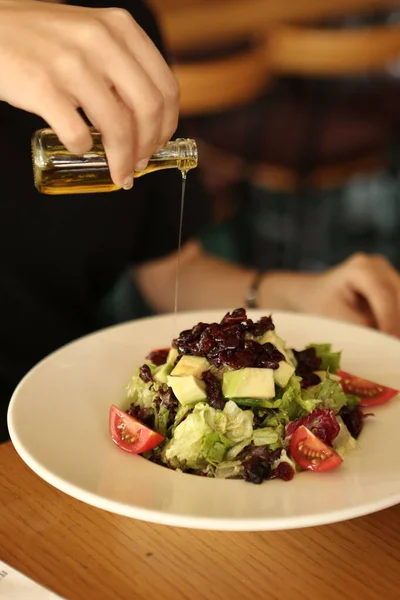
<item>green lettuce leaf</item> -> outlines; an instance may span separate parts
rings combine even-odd
[[[245,448],[251,443],[252,439],[250,438],[246,438],[232,447],[228,450],[226,455],[225,458],[226,461],[231,461],[235,459],[241,451]]]
[[[167,428],[169,416],[169,410],[165,407],[161,407],[159,411],[155,411],[155,430],[163,436],[166,437],[167,433]]]
[[[301,378],[297,376],[292,376],[282,398],[282,406],[281,408],[287,412],[288,420],[291,421],[296,420],[305,414],[312,412],[320,403],[319,399],[312,396],[306,393],[309,390],[302,390],[301,385]]]
[[[235,444],[247,439],[251,438],[253,431],[253,412],[250,410],[241,410],[234,402],[230,401],[225,404],[223,411],[224,416],[226,416],[226,428],[224,433],[229,440]]]
[[[219,465],[215,469],[215,478],[229,478],[236,477],[241,475],[244,469],[240,461],[226,461]]]
[[[320,370],[324,370],[333,373],[340,369],[341,352],[333,352],[331,349],[331,344],[311,344],[307,347],[311,347],[315,348],[318,357],[321,358],[321,363]]]
[[[226,453],[227,449],[232,443],[219,433],[215,432],[208,435],[204,440],[202,449],[202,453],[206,461],[211,464],[215,466],[222,462]]]
[[[339,413],[340,409],[348,403],[348,399],[339,382],[333,380],[326,376],[316,390],[316,396],[320,401],[320,407],[334,410],[335,414]]]
[[[263,428],[260,428],[253,431],[253,436],[252,440],[255,445],[259,446],[275,444],[279,441],[280,437],[279,433],[278,428],[267,427]]]

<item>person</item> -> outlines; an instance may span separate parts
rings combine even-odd
[[[21,377],[43,357],[66,343],[99,328],[99,308],[102,300],[128,265],[147,302],[159,313],[173,310],[180,206],[180,177],[164,171],[141,178],[131,191],[77,196],[41,196],[34,190],[28,142],[33,131],[48,122],[71,150],[82,151],[90,145],[78,108],[82,108],[108,141],[107,153],[115,182],[124,180],[137,160],[146,160],[153,149],[173,133],[177,111],[177,89],[164,64],[165,52],[155,20],[142,0],[129,4],[130,16],[119,9],[108,10],[97,0],[95,8],[51,5],[22,0],[0,0],[0,99],[0,135],[3,148],[1,164],[0,233],[1,257],[0,305],[0,440],[7,439],[6,413],[10,396]],[[259,277],[253,270],[233,265],[207,255],[196,237],[208,219],[208,202],[195,171],[189,174],[180,261],[179,309],[239,307],[244,304],[256,278],[258,282],[257,304],[261,307],[309,311],[375,326],[388,333],[400,335],[400,284],[397,272],[380,257],[358,256],[321,275],[268,272]],[[114,121],[118,133],[112,134]]]

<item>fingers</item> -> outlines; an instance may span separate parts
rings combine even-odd
[[[361,254],[353,257],[343,266],[343,271],[348,283],[355,293],[361,295],[365,300],[380,330],[393,335],[400,336],[400,275],[383,257],[369,257]]]
[[[128,189],[133,186],[133,166],[136,160],[136,150],[135,127],[132,113],[124,103],[92,66],[83,62],[69,73],[68,80],[68,88],[77,90],[75,101],[83,110],[96,129],[100,131],[110,170],[113,181],[119,186]]]
[[[55,89],[47,95],[46,101],[37,112],[49,125],[55,132],[57,136],[65,147],[71,152],[78,155],[83,154],[91,149],[92,145],[92,138],[88,127],[71,102],[67,100],[61,91]]]
[[[118,185],[123,185],[136,168],[143,168],[139,161],[145,161],[172,137],[178,121],[179,101],[179,90],[176,80],[156,48],[128,12],[120,9],[93,9],[21,0],[7,5],[0,18],[0,72],[0,93],[3,100],[41,116],[53,128],[63,144],[73,153],[82,154],[90,149],[92,142],[89,130],[77,110],[82,108],[93,124],[101,132],[113,180]]]
[[[160,147],[170,140],[176,130],[178,122],[180,89],[176,78],[166,63],[161,54],[145,33],[134,21],[128,12],[120,9],[107,9],[108,17],[120,39],[124,41],[131,54],[148,76],[157,89],[162,101],[162,108],[160,105],[160,122],[157,134],[157,146]],[[153,152],[159,148],[151,148]]]
[[[112,66],[112,77],[116,92],[129,113],[131,118],[130,125],[126,127],[126,135],[131,136],[130,145],[132,149],[132,158],[129,164],[130,170],[125,175],[132,174],[134,169],[139,170],[144,167],[151,155],[159,149],[160,143],[159,138],[163,120],[164,106],[163,97],[154,83],[132,56],[118,51],[117,47],[109,55]],[[106,152],[112,173],[118,157],[119,150],[117,145],[112,153]],[[145,161],[144,165],[140,165],[140,161]]]

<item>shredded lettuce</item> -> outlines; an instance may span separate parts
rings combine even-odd
[[[204,443],[206,437],[214,432],[209,422],[209,411],[215,411],[205,403],[198,403],[190,414],[176,428],[172,439],[166,445],[163,451],[163,459],[174,468],[186,467],[194,469],[202,468],[206,461],[202,451]]]
[[[126,389],[127,393],[128,408],[129,404],[131,403],[142,408],[151,408],[157,393],[156,393],[159,388],[158,385],[151,383],[153,382],[146,383],[141,379],[137,371],[130,381]]]
[[[251,410],[243,411],[233,402],[229,401],[225,405],[223,411],[217,410],[205,403],[197,403],[190,414],[176,427],[173,437],[166,445],[163,452],[163,459],[174,468],[181,466],[194,469],[202,468],[207,463],[216,465],[223,461],[226,453],[229,449],[243,442],[247,445],[251,440],[253,432],[253,414]]]

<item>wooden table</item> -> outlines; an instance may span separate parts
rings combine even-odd
[[[400,598],[400,505],[371,516],[329,526],[283,532],[246,533],[204,532],[157,526],[110,514],[86,505],[63,494],[39,479],[19,458],[11,444],[0,445],[0,559],[69,600],[303,600],[390,600]]]

